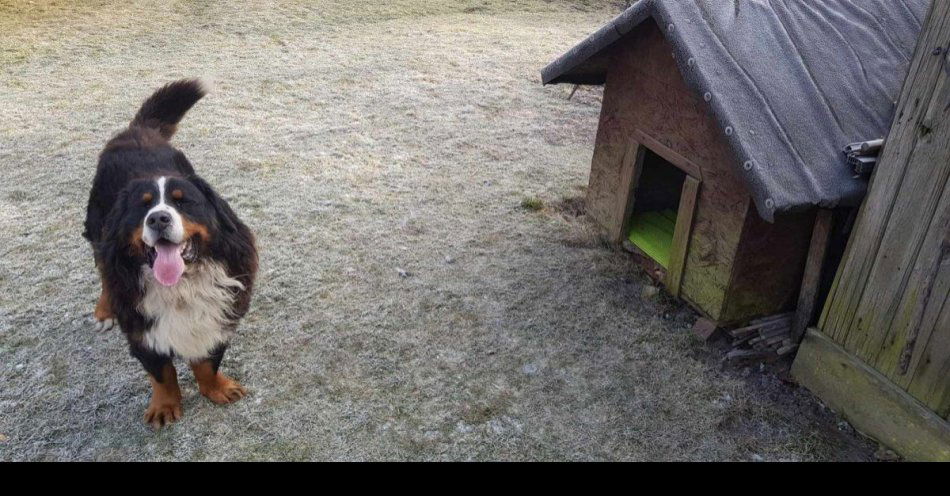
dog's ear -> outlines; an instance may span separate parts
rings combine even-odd
[[[94,246],[103,281],[112,295],[122,295],[121,299],[114,296],[111,300],[112,308],[115,312],[124,331],[129,332],[146,329],[146,320],[135,308],[141,298],[142,287],[140,281],[142,259],[136,256],[132,242],[132,236],[138,226],[138,220],[129,218],[129,190],[123,190],[117,196],[112,208],[104,219],[101,238]]]
[[[134,271],[135,265],[133,258],[132,234],[137,225],[128,219],[129,200],[129,194],[128,190],[123,190],[117,196],[112,208],[104,219],[101,239],[95,246],[97,257],[105,263],[110,264],[119,272]]]
[[[233,233],[237,231],[237,223],[239,222],[236,215],[224,199],[222,199],[206,181],[196,175],[193,175],[188,178],[204,196],[214,209],[216,214],[216,218],[221,228],[228,232]]]
[[[114,276],[110,278],[114,284],[121,284],[127,281],[136,281],[137,264],[132,255],[131,232],[127,217],[129,205],[128,203],[129,193],[126,189],[118,194],[112,207],[105,217],[99,242],[95,244],[97,258],[106,270]]]
[[[246,225],[240,220],[225,200],[221,198],[207,182],[197,176],[190,176],[189,179],[194,185],[205,197],[215,210],[218,223],[226,235],[220,236],[212,236],[213,250],[215,257],[224,261],[228,267],[228,273],[239,280],[244,286],[245,292],[251,291],[258,263],[257,255],[253,235]],[[245,297],[243,307],[239,305],[234,307],[240,316],[247,310],[248,301]]]
[[[108,244],[114,245],[126,241],[123,235],[126,227],[125,222],[128,209],[128,202],[129,192],[126,190],[121,190],[117,196],[110,211],[106,215],[102,223],[102,231],[99,246],[104,246]]]

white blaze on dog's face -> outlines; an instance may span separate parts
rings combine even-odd
[[[170,194],[166,191],[168,182],[166,177],[161,177],[156,180],[156,184],[159,194],[159,202],[148,211],[143,220],[142,240],[148,246],[154,248],[157,242],[162,239],[166,240],[174,244],[181,244],[184,240],[184,225],[181,214],[165,200]]]
[[[174,206],[170,204],[171,196],[176,195],[175,191],[168,191],[168,177],[161,177],[156,180],[159,199],[156,205],[149,209],[143,220],[142,237],[142,242],[152,250],[152,268],[155,279],[164,286],[173,286],[178,283],[185,271],[185,261],[183,254],[190,244],[185,238],[185,225],[181,214]],[[181,194],[181,190],[177,190],[177,194]]]

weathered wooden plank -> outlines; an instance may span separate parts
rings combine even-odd
[[[950,183],[944,185],[944,190],[938,211],[929,222],[929,229],[913,268],[907,290],[901,296],[901,302],[891,326],[890,334],[877,360],[878,370],[902,387],[908,387],[919,366],[928,367],[928,363],[921,363],[923,352],[934,333],[940,333],[935,324],[950,295]],[[926,404],[931,403],[924,397],[917,397]],[[945,358],[950,360],[950,352]],[[949,385],[950,380],[943,380]]]
[[[909,386],[911,380],[917,376],[916,369],[933,329],[934,320],[946,302],[946,278],[950,276],[944,272],[943,265],[947,260],[950,247],[950,179],[946,179],[942,188],[942,195],[931,219],[907,283],[908,290],[904,292],[887,338],[877,360],[878,369],[904,387]],[[944,69],[938,79],[934,94],[920,123],[922,135],[918,142],[927,145],[916,148],[910,163],[945,171],[950,168],[950,149],[947,145],[950,139],[950,55],[944,50]],[[902,187],[902,194],[915,198],[919,193]],[[929,386],[919,383],[915,387],[915,391],[932,390]],[[927,404],[937,400],[925,397],[919,398]],[[934,174],[933,181],[939,186],[940,174]],[[912,217],[920,212],[910,212],[905,216]]]
[[[838,240],[833,239],[832,244],[836,241],[843,244],[844,248],[835,262],[835,268],[833,273],[829,274],[831,278],[831,283],[822,306],[817,328],[821,330],[832,327],[828,323],[831,306],[834,301],[840,279],[842,275],[844,263],[849,257],[849,253],[857,243],[850,241],[858,216],[860,212],[860,208],[852,208],[849,212],[848,216],[839,220],[836,224],[840,227],[841,231],[834,233]],[[833,337],[829,331],[826,336]],[[839,301],[845,298],[838,298]]]
[[[791,330],[792,340],[797,343],[802,339],[814,313],[815,304],[817,299],[822,270],[832,226],[832,211],[827,209],[820,209],[816,215],[814,227],[812,233],[808,255],[800,289],[797,307]]]
[[[950,183],[944,192],[943,214],[933,220],[933,235],[925,244],[927,252],[918,265],[923,279],[919,286],[921,291],[907,295],[907,306],[912,307],[916,300],[920,300],[913,312],[901,312],[899,316],[909,313],[910,317],[900,324],[905,330],[906,337],[896,373],[898,384],[907,388],[909,392],[946,418],[950,415]]]
[[[702,341],[709,341],[715,335],[719,325],[714,321],[707,318],[701,317],[694,324],[691,330],[692,330],[693,335]]]
[[[936,57],[943,60],[943,70],[938,75],[934,90],[929,101],[920,101],[925,110],[917,126],[918,130],[914,147],[910,150],[907,169],[894,205],[889,223],[879,251],[877,264],[871,275],[864,307],[877,310],[866,317],[856,330],[861,332],[861,325],[865,325],[869,330],[862,352],[870,364],[886,375],[893,378],[895,372],[906,371],[906,363],[900,363],[908,342],[913,346],[919,329],[915,322],[927,306],[934,274],[937,268],[928,256],[943,238],[943,226],[933,224],[942,218],[941,197],[946,197],[946,186],[950,171],[950,146],[950,115],[947,105],[950,100],[950,80],[947,76],[948,69],[946,52]],[[935,57],[933,51],[928,56]],[[886,286],[889,291],[881,291]]]
[[[901,302],[906,294],[919,291],[921,280],[912,276],[933,219],[940,216],[939,203],[950,175],[950,111],[940,119],[931,121],[930,128],[919,125],[914,147],[910,150],[906,171],[897,195],[868,279],[863,299],[857,310],[860,320],[852,324],[851,337],[865,335],[863,339],[851,339],[855,343],[861,342],[862,346],[854,349],[870,364],[886,374],[895,368],[902,347],[904,330],[893,324],[901,309]],[[938,88],[924,106],[933,106],[933,100],[942,97]],[[947,83],[947,72],[941,71],[937,88]],[[914,305],[909,307],[905,303],[904,310],[911,313]],[[939,106],[945,107],[950,101],[943,100]],[[868,202],[876,201],[877,197],[869,197]],[[950,24],[946,35],[950,36]]]
[[[867,332],[851,332],[854,322],[860,323],[864,317],[859,310],[869,278],[874,267],[882,238],[890,219],[895,197],[904,178],[911,151],[916,144],[919,133],[918,124],[925,114],[928,106],[919,103],[930,101],[945,58],[931,55],[933,47],[945,45],[950,27],[950,2],[933,2],[928,23],[924,26],[909,72],[902,89],[893,125],[879,158],[880,167],[876,168],[869,187],[868,200],[864,204],[843,261],[829,301],[829,309],[822,321],[822,329],[848,349],[864,349],[869,336]]]
[[[702,173],[700,167],[645,132],[639,128],[635,130],[635,136],[638,141],[665,160],[677,167],[687,174],[701,181],[702,179]]]
[[[607,226],[610,240],[615,243],[620,243],[627,237],[631,215],[635,204],[635,191],[642,168],[644,156],[644,151],[638,142],[632,140],[628,144],[623,160],[620,176],[620,181],[617,199],[616,215],[611,225]]]
[[[905,313],[912,315],[901,326],[906,337],[897,371],[901,384],[906,384],[908,392],[946,418],[950,415],[950,183],[944,194],[943,214],[933,221],[933,236],[926,244],[927,252],[921,259],[919,272],[923,279],[920,283],[914,299],[910,294],[905,305],[909,310]]]
[[[815,329],[808,329],[792,367],[792,375],[796,380],[815,394],[831,408],[846,418],[857,430],[887,445],[911,461],[950,461],[950,424],[874,370]]]
[[[913,396],[920,399],[938,415],[950,420],[950,363],[950,305],[945,301],[929,339],[924,345],[921,355],[921,359],[917,366],[912,380],[908,387],[908,392]]]
[[[683,271],[685,265],[692,227],[695,208],[699,196],[700,180],[687,175],[683,183],[671,250],[665,284],[670,293],[679,298]]]

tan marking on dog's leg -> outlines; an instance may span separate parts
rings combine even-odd
[[[109,291],[104,278],[103,279],[101,268],[99,270],[100,274],[101,290],[100,296],[94,310],[94,317],[96,321],[95,330],[99,332],[107,331],[113,328],[116,324],[115,316],[112,310],[111,301]]]
[[[235,402],[247,395],[247,390],[237,382],[221,373],[213,370],[213,363],[209,360],[205,360],[190,364],[198,384],[200,393],[212,401],[218,404],[225,404]]]
[[[149,405],[144,414],[144,421],[157,430],[180,419],[182,415],[181,394],[177,379],[177,372],[174,366],[169,363],[162,368],[162,381],[160,382],[150,374],[148,375],[153,391]]]

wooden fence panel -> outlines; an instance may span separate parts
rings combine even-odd
[[[907,79],[902,89],[894,122],[880,157],[879,162],[819,323],[823,333],[944,418],[950,413],[950,273],[950,93],[950,2],[934,2],[918,43]]]

